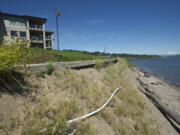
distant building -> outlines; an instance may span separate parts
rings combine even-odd
[[[45,30],[45,24],[47,20],[46,18],[42,18],[24,15],[19,15],[4,13],[0,12],[0,40],[4,39],[6,41],[11,41],[13,36],[14,38],[19,37],[26,38],[29,42],[30,40],[30,44],[27,45],[30,47],[40,48],[47,49],[52,49],[53,47],[53,35],[52,37],[53,32],[51,31]]]

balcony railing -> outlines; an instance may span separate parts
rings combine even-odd
[[[52,46],[51,41],[46,41],[46,48],[52,48]]]
[[[52,48],[52,45],[47,45],[46,43],[46,48]]]
[[[42,30],[43,29],[43,25],[41,24],[29,24],[30,29],[37,30]]]
[[[36,36],[32,36],[31,35],[30,40],[35,41],[43,41],[43,38],[41,37]]]
[[[47,36],[46,34],[46,39],[52,39],[50,35]]]

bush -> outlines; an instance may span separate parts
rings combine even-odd
[[[30,90],[30,88],[25,86],[26,85],[28,85],[28,83],[26,83],[23,77],[23,74],[20,73],[25,70],[27,62],[28,64],[29,62],[29,51],[27,47],[28,42],[25,39],[19,38],[15,40],[14,41],[13,39],[11,43],[6,43],[4,42],[0,44],[0,89],[9,90],[16,90],[16,92],[22,93],[22,90]]]
[[[21,39],[19,38],[15,40],[10,44],[4,43],[3,42],[0,46],[0,73],[1,77],[2,75],[10,72],[20,70],[18,69],[23,69],[25,68],[28,61],[29,52],[27,48],[27,41],[25,39]]]
[[[52,74],[52,73],[54,70],[54,68],[52,64],[48,64],[47,67],[47,73],[48,75]]]

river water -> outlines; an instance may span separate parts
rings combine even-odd
[[[176,56],[164,56],[160,58],[144,59],[130,59],[129,62],[134,65],[135,65],[143,70],[151,73],[168,82],[175,85],[180,86],[180,55]]]

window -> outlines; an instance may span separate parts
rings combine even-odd
[[[26,27],[26,21],[24,19],[13,17],[9,17],[9,22],[11,26],[15,26]]]
[[[41,24],[37,24],[37,28],[40,29],[42,29],[42,25]]]
[[[10,25],[14,26],[18,25],[16,23],[16,18],[12,17],[9,18]]]
[[[26,37],[26,32],[22,31],[20,31],[20,37]]]
[[[51,47],[52,45],[51,46],[51,41],[46,41],[46,47]]]
[[[46,35],[46,39],[51,39],[51,35]]]
[[[29,24],[30,28],[36,28],[36,25],[31,23]]]
[[[11,31],[11,37],[18,37],[18,32],[16,31]]]
[[[22,19],[19,19],[18,22],[18,26],[25,27],[26,27],[26,21]]]

